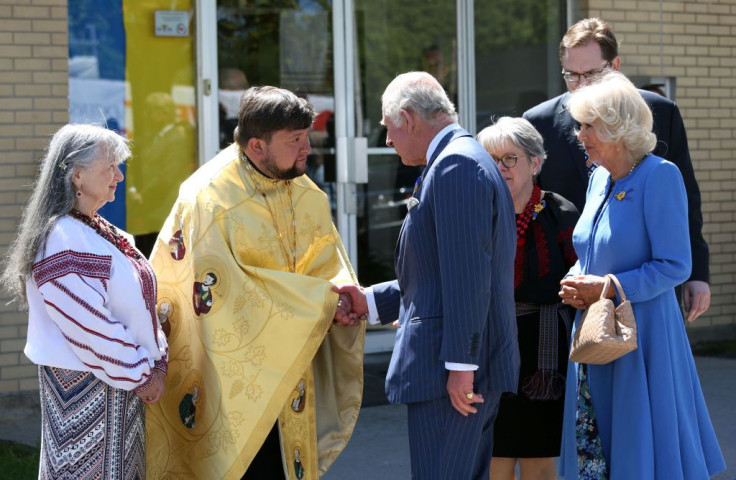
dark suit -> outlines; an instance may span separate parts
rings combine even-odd
[[[578,144],[574,131],[577,125],[566,108],[571,93],[567,92],[532,108],[524,113],[523,117],[530,121],[543,136],[547,153],[547,159],[537,181],[541,188],[557,193],[574,203],[580,212],[583,208],[588,182],[584,150]],[[684,179],[688,200],[688,215],[692,257],[692,272],[690,280],[709,281],[709,259],[708,246],[702,235],[701,197],[690,157],[684,124],[678,108],[675,103],[655,93],[640,90],[640,93],[653,112],[654,124],[653,130],[659,140],[653,153],[674,163],[679,169]]]
[[[492,446],[492,426],[501,393],[517,389],[519,362],[513,291],[513,266],[516,242],[514,207],[508,188],[488,153],[464,130],[458,127],[442,139],[425,169],[422,182],[414,196],[419,202],[409,210],[400,232],[395,258],[397,280],[376,285],[373,289],[380,319],[384,324],[399,319],[397,338],[386,381],[386,390],[390,403],[408,403],[412,476],[423,479],[462,479],[487,478]],[[448,372],[444,362],[452,362],[478,365],[474,380],[475,392],[484,395],[485,403],[475,405],[479,412],[465,417],[452,408],[447,391]]]

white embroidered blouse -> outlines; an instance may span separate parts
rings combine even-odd
[[[126,390],[143,390],[149,386],[154,368],[167,372],[168,350],[166,338],[156,316],[156,283],[153,271],[143,256],[137,261],[129,257],[89,226],[67,215],[58,220],[38,254],[30,276],[26,281],[29,312],[27,339],[24,354],[36,364],[89,372],[113,387]]]

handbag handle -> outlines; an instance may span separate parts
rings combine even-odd
[[[605,281],[603,290],[600,298],[604,298],[605,293],[608,289],[612,280],[618,293],[622,303],[627,300],[626,296],[620,283],[616,276],[613,274],[606,274],[605,277],[606,281]]]

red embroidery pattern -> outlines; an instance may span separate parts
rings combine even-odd
[[[157,346],[159,346],[157,332],[158,325],[155,312],[156,306],[156,283],[155,276],[149,262],[129,243],[125,237],[118,232],[115,226],[96,213],[91,218],[75,210],[71,210],[70,215],[88,226],[94,230],[102,237],[113,245],[126,256],[128,257],[137,273],[141,288],[142,297],[149,313],[152,329]]]
[[[106,323],[113,324],[118,322],[112,321],[104,314],[93,307],[87,302],[83,299],[75,294],[65,286],[59,282],[54,279],[51,283],[62,292],[69,297],[69,298],[89,312],[94,316],[106,322]]]
[[[523,270],[525,262],[528,226],[532,222],[537,218],[538,213],[542,211],[544,207],[543,203],[540,204],[541,196],[541,189],[536,185],[534,185],[530,198],[522,213],[516,216],[517,238],[517,246],[514,264],[514,286],[515,290],[519,286],[523,279]]]
[[[72,323],[76,325],[81,329],[90,334],[96,336],[105,340],[113,343],[117,343],[125,347],[132,348],[137,351],[140,347],[140,346],[129,343],[119,339],[106,336],[84,326],[69,315],[59,307],[55,304],[53,302],[45,301],[47,305],[53,308],[68,320]]]
[[[568,227],[568,228],[559,232],[556,240],[558,244],[562,246],[562,250],[565,261],[568,267],[574,265],[577,260],[577,255],[576,255],[572,241],[573,227]]]
[[[533,225],[538,262],[538,278],[542,278],[550,272],[549,263],[549,251],[544,232],[540,223],[536,221]]]
[[[148,387],[143,388],[143,385],[151,385],[153,376],[149,374],[143,374],[138,380],[132,379],[125,377],[118,377],[109,375],[105,372],[107,376],[111,379],[121,381],[127,381],[133,383],[138,384],[141,380],[146,379],[145,383],[141,384],[141,386],[135,388],[136,391],[143,390]],[[85,365],[91,369],[106,371],[102,367],[82,362]]]
[[[80,349],[85,350],[93,354],[94,356],[107,363],[125,368],[133,369],[141,365],[148,364],[148,360],[146,358],[142,358],[134,363],[126,363],[110,356],[101,354],[94,350],[90,347],[68,336],[64,335],[67,341],[72,345]],[[106,372],[105,372],[109,378],[117,380],[130,381],[134,383],[137,383],[148,374],[144,374],[138,379],[131,379],[127,377],[117,377],[110,375]],[[105,371],[104,368],[100,366],[96,366],[82,362],[86,365],[92,368],[96,368]]]
[[[145,382],[135,388],[136,393],[137,392],[142,392],[149,388],[153,382],[155,378],[153,374],[144,374],[142,378],[146,378]]]
[[[154,368],[159,370],[166,374],[167,372],[168,367],[168,363],[166,359],[162,358],[163,359],[156,360],[154,364]],[[167,352],[168,354],[168,349]]]
[[[517,245],[515,258],[514,263],[514,289],[516,289],[520,284],[523,278],[523,268],[525,263],[526,245],[527,241],[526,236],[522,237],[517,237]]]
[[[108,255],[96,255],[88,253],[77,252],[70,250],[64,250],[40,261],[33,265],[32,270],[33,277],[38,287],[48,282],[72,273],[103,280],[107,280],[110,278],[112,257]]]
[[[132,264],[138,275],[141,286],[141,291],[143,299],[150,316],[151,325],[154,333],[154,338],[158,347],[159,347],[157,331],[158,325],[158,321],[156,315],[156,284],[155,275],[149,263],[145,258],[135,259],[129,257]]]
[[[143,256],[130,244],[126,238],[117,231],[117,228],[95,212],[91,218],[76,210],[72,209],[69,213],[69,215],[90,227],[128,257],[139,259]]]

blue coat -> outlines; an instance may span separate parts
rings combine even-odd
[[[574,131],[577,125],[567,109],[567,103],[570,97],[568,92],[540,104],[525,112],[523,116],[532,123],[543,136],[548,158],[538,178],[538,183],[541,188],[557,193],[570,201],[582,212],[588,183],[584,151],[577,141]],[[686,132],[680,112],[675,103],[655,93],[639,90],[641,96],[650,107],[654,118],[654,126],[653,130],[657,137],[658,143],[653,153],[674,163],[681,172],[687,193],[688,222],[693,264],[690,280],[709,281],[709,255],[708,246],[702,234],[701,196],[689,153]]]
[[[516,244],[515,214],[512,200],[506,185],[490,155],[464,129],[456,128],[442,139],[425,169],[421,183],[414,195],[418,202],[409,211],[403,223],[395,253],[396,280],[372,286],[381,323],[399,322],[396,343],[386,379],[386,392],[390,403],[423,402],[448,395],[446,389],[448,374],[444,362],[453,362],[479,365],[475,378],[475,391],[483,395],[508,391],[515,392],[517,387],[519,362],[513,288],[513,267]]]
[[[606,365],[588,365],[587,374],[601,445],[611,480],[647,479],[656,480],[683,479],[705,479],[726,467],[708,414],[678,303],[673,288],[689,277],[691,264],[685,187],[680,172],[672,163],[650,154],[628,175],[612,183],[609,172],[602,168],[596,169],[591,178],[585,208],[574,231],[573,242],[579,260],[569,273],[601,275],[615,273],[632,305],[637,325],[637,349]],[[578,453],[576,416],[578,412],[577,376],[579,364],[568,362],[560,471],[566,479],[578,479]],[[575,322],[578,329],[581,315],[579,311]]]

